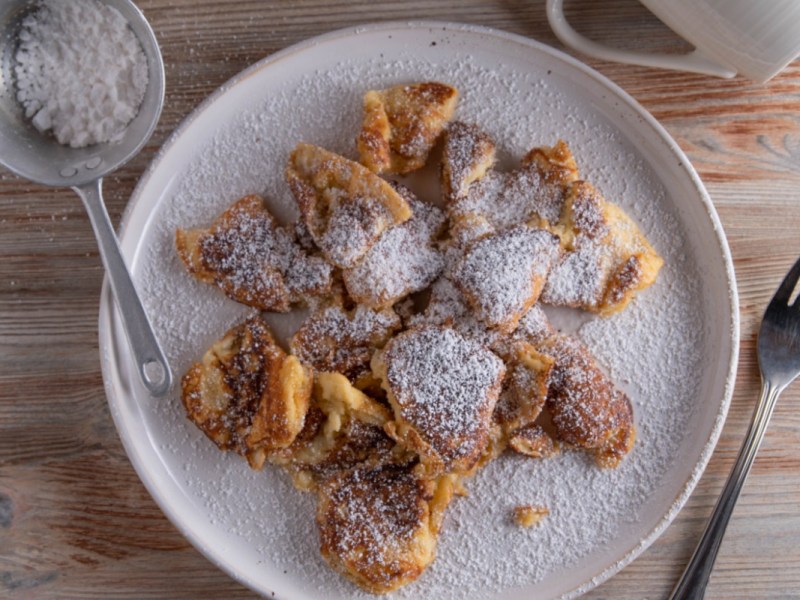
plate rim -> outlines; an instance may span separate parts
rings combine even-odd
[[[673,155],[681,160],[683,169],[700,197],[715,234],[716,243],[725,266],[725,276],[730,314],[729,331],[730,352],[721,402],[716,414],[711,432],[692,471],[667,511],[656,524],[631,550],[584,582],[558,597],[565,600],[577,597],[602,584],[630,564],[657,540],[682,509],[704,473],[720,437],[732,399],[737,372],[740,342],[739,298],[733,259],[721,221],[710,196],[691,162],[663,125],[633,97],[608,77],[564,51],[530,37],[492,27],[452,21],[416,19],[373,22],[341,28],[308,38],[265,56],[236,74],[212,92],[188,113],[164,141],[149,163],[136,185],[122,214],[117,238],[124,239],[131,216],[140,197],[162,160],[192,123],[229,90],[258,71],[319,44],[367,33],[394,30],[438,29],[463,34],[479,34],[522,45],[566,63],[619,97],[653,130]],[[123,426],[119,412],[115,408],[113,378],[117,371],[114,355],[115,333],[120,331],[119,314],[105,275],[101,290],[98,322],[98,336],[103,382],[111,416],[126,453],[140,480],[162,512],[183,537],[210,562],[233,579],[256,593],[263,594],[262,589],[244,573],[224,561],[223,554],[202,542],[174,510],[149,477],[147,468],[137,453],[130,432]]]

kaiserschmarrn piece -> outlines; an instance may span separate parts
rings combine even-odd
[[[435,246],[434,241],[445,225],[445,214],[435,206],[417,200],[405,186],[396,185],[397,190],[413,209],[413,216],[407,221],[384,232],[374,245],[366,252],[358,264],[343,271],[342,277],[349,296],[358,303],[375,308],[388,307],[412,293],[427,288],[444,269],[444,258],[440,250]]]
[[[387,459],[394,457],[405,457],[405,453],[384,431],[384,427],[392,418],[390,410],[354,387],[343,374],[322,372],[316,374],[311,402],[305,426],[291,445],[269,455],[270,461],[286,468],[298,488],[304,490],[314,490],[323,482],[340,471],[354,467],[368,460]]]
[[[426,163],[428,155],[455,110],[459,91],[451,86],[436,82],[424,82],[410,85],[399,85],[383,90],[367,92],[364,98],[364,116],[362,128],[357,140],[361,163],[377,174],[405,174],[420,168]]]
[[[508,437],[507,441],[508,447],[520,454],[539,459],[544,458],[549,458],[558,454],[559,450],[558,444],[542,426],[534,423],[513,431]]]
[[[545,284],[549,270],[558,257],[560,249],[558,238],[550,232],[521,225],[478,240],[470,246],[451,274],[452,281],[463,293],[478,317],[490,328],[497,328],[505,332],[512,332],[520,319],[537,300]]]
[[[602,467],[616,467],[632,447],[635,440],[636,430],[630,400],[600,369],[586,347],[575,339],[567,336],[555,336],[540,346],[539,351],[552,357],[553,365],[550,374],[546,405],[558,439],[573,447],[584,449],[594,456],[597,463]]]
[[[587,182],[577,182],[571,185],[561,221],[553,230],[558,233],[566,250],[553,267],[542,295],[542,301],[548,304],[576,307],[606,315],[621,311],[638,292],[655,282],[663,261],[634,222],[620,207],[605,200],[597,189]]]
[[[522,224],[528,224],[545,228],[559,222],[570,182],[578,180],[578,172],[575,160],[566,143],[559,140],[554,147],[535,147],[523,159],[519,168],[506,172],[483,168],[488,159],[485,154],[492,143],[487,134],[476,127],[460,129],[459,134],[451,144],[463,148],[479,147],[475,152],[484,159],[479,168],[469,168],[469,158],[464,158],[463,153],[453,149],[446,153],[443,174],[467,172],[472,182],[466,185],[463,180],[458,180],[453,184],[452,175],[443,182],[449,202],[448,210],[452,220],[457,221],[467,215],[475,215],[485,218],[497,231]]]
[[[313,373],[293,356],[288,356],[277,346],[265,322],[258,317],[252,317],[229,331],[206,352],[201,361],[192,366],[182,379],[182,400],[189,418],[222,450],[233,450],[246,457],[252,468],[260,469],[269,453],[290,446],[304,427],[312,390]]]
[[[494,421],[500,425],[507,436],[519,429],[533,424],[544,408],[547,397],[550,377],[554,361],[552,357],[539,352],[530,344],[524,342],[516,345],[510,357],[506,359],[507,374],[503,384],[503,389],[494,412]]]
[[[360,305],[348,311],[338,302],[318,309],[305,320],[292,338],[290,345],[293,354],[316,370],[342,373],[353,381],[368,369],[370,360],[376,348],[382,347],[395,331],[399,330],[401,326],[400,317],[390,308],[376,310]]]
[[[445,136],[441,170],[442,192],[446,203],[451,204],[465,197],[469,190],[470,185],[485,175],[488,170],[494,166],[496,147],[492,138],[485,132],[475,125],[457,121],[448,126]]]
[[[293,303],[300,303],[331,292],[331,267],[321,258],[309,256],[294,242],[291,234],[280,226],[266,208],[262,199],[254,194],[240,199],[218,217],[209,229],[177,229],[176,244],[179,255],[190,273],[201,281],[216,285],[229,297],[241,303],[268,311],[287,312]]]
[[[367,464],[337,474],[320,487],[317,514],[322,557],[336,570],[367,591],[376,594],[390,592],[418,578],[435,557],[436,546],[443,513],[453,494],[453,479],[446,476],[436,479],[424,478],[411,464],[379,463],[373,465]]]
[[[514,507],[513,514],[514,520],[517,525],[521,527],[528,528],[539,524],[549,513],[549,509],[543,506],[525,505],[521,505]]]
[[[378,239],[384,231],[411,218],[412,211],[407,202],[391,185],[360,164],[316,146],[300,143],[291,154],[286,172],[287,181],[299,208],[308,232],[325,257],[336,266],[346,268],[354,266]]]
[[[420,455],[423,465],[428,473],[437,474],[448,472],[466,473],[476,465],[488,443],[492,415],[505,373],[505,366],[499,358],[484,347],[447,327],[423,326],[402,333],[390,340],[384,349],[375,354],[372,360],[373,371],[382,381],[394,414],[394,420],[386,424],[386,430],[393,438]]]

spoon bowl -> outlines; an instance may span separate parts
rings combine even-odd
[[[17,101],[14,74],[15,57],[23,19],[41,6],[34,0],[6,0],[0,4],[0,41],[2,48],[0,63],[0,163],[14,173],[33,182],[54,187],[72,187],[84,202],[98,240],[101,255],[143,383],[154,397],[164,395],[171,387],[172,375],[136,292],[123,259],[102,198],[102,178],[129,160],[140,151],[155,129],[163,106],[165,86],[164,65],[155,35],[141,11],[130,0],[100,0],[120,12],[139,41],[147,61],[148,81],[142,102],[135,117],[127,126],[120,139],[79,148],[74,148],[58,143],[52,134],[39,132],[25,116],[21,104]]]

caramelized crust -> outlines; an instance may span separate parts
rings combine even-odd
[[[361,165],[338,155],[313,145],[300,143],[291,154],[286,173],[287,181],[299,208],[309,234],[327,259],[336,266],[345,268],[354,266],[386,229],[410,219],[412,211],[405,199],[388,183]]]
[[[606,315],[621,311],[638,292],[650,286],[656,279],[663,261],[631,218],[619,207],[605,200],[597,189],[587,182],[579,181],[571,185],[561,221],[553,230],[559,235],[566,251],[553,268],[542,296],[543,302],[555,305],[577,307]]]
[[[220,215],[209,229],[176,230],[176,246],[180,257],[191,274],[201,281],[217,285],[228,297],[244,304],[269,311],[288,312],[292,303],[304,302],[308,297],[327,294],[331,287],[331,269],[322,259],[308,256],[293,240],[291,235],[277,224],[259,196],[251,195],[240,199]]]
[[[364,99],[364,119],[357,143],[361,162],[377,174],[405,174],[423,167],[430,151],[455,110],[458,94],[456,88],[436,82],[425,82],[411,85],[400,85],[384,90],[366,92]]]
[[[364,373],[369,370],[369,362],[375,350],[384,345],[394,332],[400,329],[401,325],[400,319],[392,309],[374,310],[364,306],[358,306],[351,310],[345,310],[338,302],[316,310],[304,321],[291,340],[290,346],[293,353],[316,370],[342,373],[354,382]]]
[[[304,427],[311,391],[312,373],[293,357],[288,357],[275,343],[266,324],[258,317],[253,317],[229,331],[207,351],[200,362],[193,365],[182,380],[182,400],[190,420],[223,450],[233,450],[246,457],[252,468],[261,468],[268,452],[289,446]]]
[[[544,344],[539,350],[552,356],[554,360],[551,374],[546,405],[551,417],[558,439],[572,446],[587,450],[594,455],[599,465],[603,467],[615,467],[632,447],[636,432],[631,404],[628,398],[599,368],[587,349],[577,340],[564,336],[556,336]]]
[[[421,478],[411,464],[379,463],[374,465],[364,465],[337,474],[320,487],[317,515],[322,555],[333,568],[367,591],[378,594],[392,591],[416,579],[434,559],[436,546],[442,515],[453,494],[454,480],[447,476],[437,480]]]

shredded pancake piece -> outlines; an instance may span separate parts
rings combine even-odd
[[[538,299],[551,266],[558,257],[560,246],[556,236],[544,230],[536,229],[522,225],[480,239],[471,245],[451,275],[454,284],[462,291],[478,317],[490,328],[498,328],[505,332],[513,331],[519,320]]]
[[[290,446],[304,426],[312,390],[313,374],[294,357],[286,355],[275,343],[265,322],[256,316],[231,329],[205,353],[201,361],[192,366],[182,379],[182,400],[189,418],[222,450],[233,450],[246,457],[252,468],[261,468],[269,452]]]
[[[345,268],[354,266],[386,229],[407,221],[413,213],[405,199],[388,183],[358,163],[313,145],[300,143],[291,154],[286,173],[287,181],[299,208],[308,232],[325,257],[334,265]]]
[[[507,442],[509,447],[517,453],[533,458],[539,459],[552,457],[558,454],[559,450],[558,444],[542,426],[534,423],[514,431],[509,435]]]
[[[546,507],[530,505],[520,505],[513,508],[513,517],[516,524],[521,527],[528,528],[539,524],[550,512]]]
[[[434,558],[437,540],[443,513],[453,494],[453,479],[447,476],[436,479],[423,478],[411,464],[380,462],[376,464],[366,464],[337,474],[320,487],[317,514],[322,556],[336,570],[367,591],[377,594],[389,592],[417,579]]]
[[[336,303],[318,309],[305,320],[293,337],[290,343],[291,350],[301,361],[319,371],[340,372],[353,381],[369,368],[369,362],[375,349],[383,346],[395,331],[399,330],[401,326],[400,318],[391,308],[376,310],[360,305],[351,310],[347,310]]]
[[[384,349],[373,356],[372,369],[382,381],[394,414],[394,421],[387,424],[386,430],[393,437],[420,455],[427,471],[434,474],[445,472],[467,472],[475,466],[488,444],[491,419],[505,373],[505,366],[498,357],[481,345],[464,337],[449,327],[425,326],[406,331],[390,340]]]
[[[442,193],[446,203],[451,204],[465,197],[471,184],[482,178],[495,162],[496,145],[490,136],[475,125],[456,121],[449,125],[446,132],[443,152],[441,177],[442,185]]]
[[[542,296],[542,301],[549,304],[576,307],[606,315],[621,311],[638,292],[655,282],[663,261],[634,222],[620,207],[605,200],[597,189],[589,183],[580,181],[571,185],[561,221],[553,230],[558,233],[566,250],[552,269]]]
[[[331,268],[323,259],[307,255],[293,240],[291,234],[277,224],[259,196],[249,195],[240,199],[219,216],[209,229],[176,230],[176,246],[180,257],[191,274],[201,281],[216,285],[229,297],[241,303],[268,311],[287,312],[292,304],[329,293],[331,288]]]
[[[520,168],[507,172],[486,169],[483,176],[475,179],[467,188],[466,193],[462,190],[450,192],[450,202],[448,206],[451,218],[457,221],[466,215],[475,215],[485,218],[497,231],[525,223],[543,227],[556,224],[560,219],[569,184],[579,178],[575,160],[566,143],[559,140],[555,146],[534,148],[524,157]],[[458,143],[463,146],[482,144],[487,134],[475,128],[464,131]],[[450,157],[451,164],[444,164],[443,173],[464,171],[462,153],[454,151],[444,158]]]
[[[616,467],[633,446],[636,434],[632,406],[628,398],[600,369],[586,347],[575,339],[567,336],[555,336],[540,346],[539,351],[553,358],[546,404],[558,439],[572,446],[589,451],[601,467]]]
[[[268,456],[271,461],[286,468],[292,477],[296,486],[302,490],[313,490],[329,478],[342,470],[354,467],[366,461],[406,456],[384,431],[384,426],[391,418],[391,411],[353,386],[346,377],[338,373],[322,373],[316,375],[306,425],[291,445]]]
[[[388,307],[410,294],[428,287],[444,269],[444,257],[433,242],[445,225],[445,217],[442,211],[434,206],[417,200],[407,188],[397,184],[396,188],[412,208],[414,214],[408,221],[387,230],[365,254],[358,264],[342,272],[345,286],[350,297],[357,302],[375,308]]]
[[[533,424],[545,406],[554,358],[537,351],[533,345],[524,342],[515,346],[511,356],[506,359],[507,374],[503,384],[503,389],[493,415],[494,421],[500,425],[507,436],[516,430]]]
[[[400,85],[384,90],[366,92],[364,99],[364,119],[357,143],[361,162],[376,174],[405,174],[423,167],[431,150],[455,110],[458,94],[456,88],[437,82],[424,82],[411,85]]]

